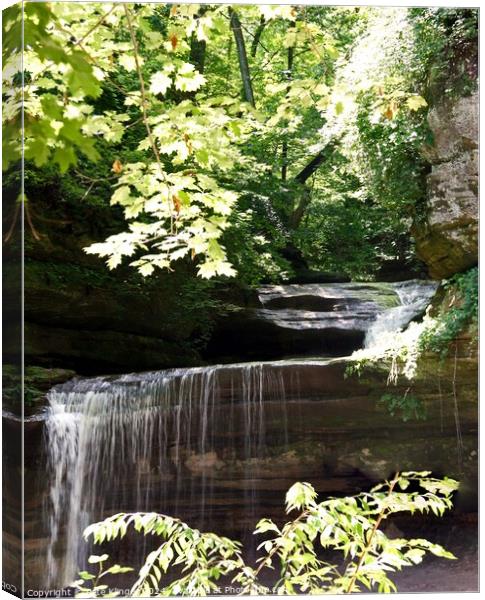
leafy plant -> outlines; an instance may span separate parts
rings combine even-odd
[[[413,419],[418,420],[422,420],[426,419],[427,414],[425,402],[413,395],[408,393],[409,389],[404,395],[398,395],[389,393],[383,394],[377,403],[385,406],[392,417],[398,415],[405,422]]]
[[[369,492],[346,498],[331,498],[317,503],[317,493],[309,483],[296,483],[288,491],[286,497],[286,512],[298,511],[300,515],[280,527],[268,518],[260,520],[254,533],[260,535],[273,535],[258,546],[262,554],[254,566],[246,564],[240,543],[212,533],[203,533],[174,518],[156,513],[121,513],[89,526],[83,536],[97,544],[123,539],[130,527],[140,533],[162,538],[162,544],[148,555],[129,594],[136,596],[207,595],[218,591],[218,580],[229,576],[241,594],[263,594],[271,591],[261,580],[274,574],[275,581],[272,591],[281,594],[310,593],[348,593],[372,590],[383,592],[397,591],[389,575],[397,570],[420,563],[427,552],[448,559],[456,558],[441,546],[424,539],[389,539],[379,527],[393,514],[401,512],[431,512],[439,517],[452,506],[451,496],[459,484],[453,480],[432,478],[427,471],[397,473],[392,479],[376,486]],[[74,583],[78,598],[104,594],[106,588],[98,582],[104,576],[124,571],[117,565],[104,571],[101,565],[108,559],[108,555],[90,557],[90,563],[100,563],[98,575],[83,571]],[[342,555],[340,560],[329,562],[321,557],[322,550],[333,550]],[[167,582],[163,579],[166,574],[172,575]]]
[[[414,8],[410,10],[410,19],[416,34],[416,42],[414,50],[419,69],[414,71],[413,75],[418,82],[427,86],[431,95],[435,97],[443,96],[452,98],[467,95],[474,91],[477,86],[478,54],[478,8],[459,9],[453,8],[433,7],[431,8]]]
[[[426,329],[420,337],[419,344],[421,351],[430,351],[438,353],[443,357],[447,356],[451,344],[467,326],[471,327],[476,333],[478,324],[479,292],[478,267],[474,267],[467,272],[458,274],[444,282],[443,286],[448,296],[448,306],[446,310],[441,310],[432,326]]]

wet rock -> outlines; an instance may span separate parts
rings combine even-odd
[[[41,364],[59,363],[77,369],[83,373],[118,372],[125,370],[142,370],[150,368],[157,368],[161,365],[171,365],[176,361],[181,365],[195,365],[200,363],[200,358],[197,352],[179,341],[145,335],[139,335],[125,331],[109,330],[73,329],[26,322],[25,350],[29,359]]]
[[[427,296],[428,282],[412,281],[396,283],[360,283],[268,285],[258,289],[260,307],[244,308],[219,320],[207,348],[206,356],[210,361],[233,362],[243,359],[254,360],[269,360],[298,355],[336,356],[349,354],[363,345],[366,334],[373,323],[389,309],[398,307],[401,303],[399,292],[407,290],[408,283],[415,287],[422,287],[424,296]],[[397,326],[404,326],[417,314],[410,309],[408,319]]]
[[[63,383],[74,377],[76,373],[72,370],[60,368],[46,368],[38,366],[26,366],[24,373],[24,396],[23,400],[24,404],[24,414],[28,417],[34,412],[45,405],[45,396],[47,391],[52,387],[57,384]],[[3,401],[4,409],[11,411],[16,415],[21,415],[22,410],[21,385],[21,376],[17,366],[5,364],[2,367]]]
[[[210,472],[217,471],[224,467],[224,462],[220,460],[216,452],[208,452],[203,454],[198,454],[192,453],[185,461],[185,466],[192,474],[197,475],[202,474],[208,471]]]
[[[308,269],[301,269],[295,272],[295,276],[288,280],[288,284],[313,284],[336,283],[341,283],[350,282],[351,278],[344,273],[335,273],[316,271]]]

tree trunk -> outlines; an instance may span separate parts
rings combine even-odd
[[[309,187],[305,186],[300,199],[295,209],[290,216],[289,221],[289,225],[292,230],[296,230],[300,224],[303,217],[307,208],[311,201],[311,191],[312,191]]]
[[[295,178],[296,182],[303,184],[311,177],[323,162],[325,162],[329,156],[335,149],[337,145],[337,141],[332,140],[305,166]]]
[[[206,52],[206,40],[198,40],[196,35],[194,32],[191,37],[190,44],[190,55],[189,62],[194,65],[197,70],[202,74],[204,72]],[[198,17],[203,16],[207,11],[207,7],[203,6],[198,10]]]
[[[204,72],[206,52],[206,40],[198,40],[194,34],[191,40],[190,56],[189,61],[200,73]]]
[[[230,20],[230,24],[233,31],[236,45],[244,95],[245,100],[255,108],[255,102],[250,75],[249,66],[244,39],[241,26],[241,23],[237,14],[232,8],[229,8]]]
[[[282,181],[287,181],[288,159],[288,135],[289,134],[285,133],[283,141],[282,152],[282,166],[281,177]],[[288,47],[287,69],[288,85],[287,90],[287,94],[289,94],[291,87],[292,71],[293,67],[294,51],[294,47]]]

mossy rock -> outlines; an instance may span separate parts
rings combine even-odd
[[[38,366],[27,366],[25,369],[23,390],[24,394],[23,398],[25,407],[29,409],[43,405],[45,401],[46,392],[55,385],[62,383],[72,378],[76,375],[75,371],[67,369],[57,368],[45,368]],[[19,369],[16,365],[6,364],[2,366],[3,398],[4,406],[16,414],[21,414],[22,393],[21,376]]]

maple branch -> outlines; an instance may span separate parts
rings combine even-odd
[[[374,537],[383,519],[387,517],[386,512],[387,507],[383,506],[375,522],[368,539],[367,543],[360,556],[353,576],[350,582],[346,593],[350,594],[353,590],[357,577],[358,573],[371,546]],[[400,475],[398,471],[389,485],[389,488],[386,499],[390,497],[399,479]]]
[[[167,185],[169,187],[164,169],[162,163],[159,151],[154,140],[150,125],[148,121],[146,89],[140,63],[137,43],[130,12],[126,4],[123,4],[134,53],[135,64],[140,86],[141,99],[142,117],[147,133],[148,139],[159,169],[162,179]],[[171,195],[169,191],[169,206],[171,222],[171,228],[173,233],[173,210],[171,202]]]

